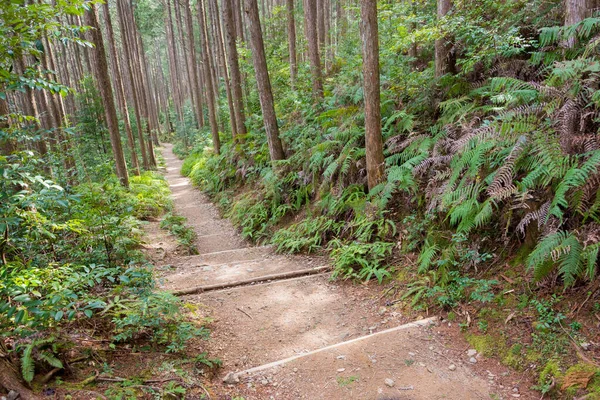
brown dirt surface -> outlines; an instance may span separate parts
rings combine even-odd
[[[472,358],[467,353],[470,347],[461,334],[457,325],[437,320],[433,325],[410,327],[406,329],[369,336],[411,321],[383,298],[381,285],[334,281],[326,274],[280,280],[187,296],[186,300],[211,319],[211,338],[190,348],[189,352],[209,350],[209,356],[221,358],[223,365],[207,387],[213,399],[401,399],[537,399],[540,395],[529,390],[522,376],[495,361],[476,354]],[[252,247],[241,238],[230,222],[221,218],[217,210],[204,195],[179,174],[181,163],[175,156],[170,145],[165,145],[166,177],[172,190],[176,213],[187,218],[188,224],[198,235],[196,244],[200,254],[196,256],[183,256],[176,253],[176,242],[165,233],[159,233],[153,223],[148,225],[148,250],[159,267],[161,286],[168,290],[179,290],[196,286],[229,282],[326,265],[328,260],[318,257],[276,255],[270,247]],[[223,378],[229,374],[332,346],[336,346],[253,374],[241,376],[238,384],[223,383]],[[365,336],[364,340],[344,343]]]

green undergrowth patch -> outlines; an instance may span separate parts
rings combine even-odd
[[[0,230],[3,238],[0,242],[0,251],[3,261],[0,265],[0,353],[5,361],[11,363],[24,381],[35,386],[37,379],[54,368],[62,370],[74,359],[96,352],[128,352],[134,347],[146,347],[154,351],[181,352],[190,339],[207,336],[206,322],[174,295],[156,290],[152,266],[145,259],[140,250],[143,220],[157,217],[171,208],[170,192],[166,181],[154,171],[130,177],[130,190],[123,188],[113,174],[106,175],[100,182],[89,182],[66,188],[31,172],[28,159],[17,154],[9,157],[0,157],[0,171],[4,178],[0,184]]]
[[[190,255],[198,254],[198,251],[195,242],[197,235],[193,229],[186,225],[186,218],[175,214],[173,212],[169,212],[162,217],[160,224],[161,229],[167,229],[170,233],[176,236],[178,244],[185,249],[186,252]]]

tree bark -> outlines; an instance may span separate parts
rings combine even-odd
[[[204,6],[202,0],[198,0],[197,7],[200,32],[200,41],[202,48],[202,54],[204,66],[203,70],[207,92],[206,98],[208,107],[209,120],[211,131],[214,151],[216,154],[220,154],[220,141],[216,113],[215,99],[213,95],[214,90],[213,83],[213,79],[211,75],[211,59],[209,50],[209,46],[204,9]]]
[[[119,24],[121,30],[124,52],[124,60],[127,67],[127,72],[129,80],[129,84],[134,105],[134,110],[136,121],[136,128],[142,159],[144,169],[150,169],[151,166],[143,133],[143,125],[140,108],[140,103],[137,92],[135,88],[136,85],[131,57],[133,53],[131,46],[130,34],[129,34],[125,17],[124,0],[117,0],[117,8]]]
[[[121,69],[119,63],[114,36],[113,27],[108,2],[106,2],[102,5],[105,18],[105,22],[107,35],[107,39],[109,44],[109,53],[112,61],[115,89],[117,96],[117,102],[119,105],[125,128],[128,145],[130,151],[132,168],[134,175],[140,175],[140,171],[137,153],[134,140],[129,113],[125,96],[124,87],[121,74]]]
[[[236,42],[236,29],[234,25],[234,8],[235,0],[223,0],[223,17],[225,36],[226,51],[228,59],[231,78],[231,84],[233,101],[234,105],[235,119],[238,132],[241,135],[246,135],[245,116],[244,109],[241,74],[239,66]]]
[[[454,65],[451,55],[452,44],[448,35],[444,35],[435,41],[435,76],[440,77],[446,73],[454,71]],[[437,0],[437,15],[438,19],[442,18],[449,12],[452,7],[452,0]]]
[[[285,158],[285,156],[280,138],[274,106],[273,96],[268,72],[263,40],[259,17],[258,6],[256,0],[245,0],[245,11],[248,18],[250,38],[250,42],[252,49],[252,57],[255,70],[260,102],[263,115],[263,120],[266,132],[270,155],[272,161],[281,160]]]
[[[219,55],[223,69],[223,75],[229,111],[229,117],[233,139],[237,141],[238,130],[235,115],[235,111],[230,76],[230,69],[226,58],[224,41],[223,28],[222,15],[219,11],[217,0],[209,0],[213,5],[216,21],[217,19],[216,26],[217,30]]]
[[[385,172],[384,167],[383,145],[381,125],[380,96],[379,54],[377,10],[377,0],[361,0],[361,25],[363,64],[365,119],[366,162],[368,186],[370,190],[383,181]]]
[[[21,383],[14,372],[12,367],[9,362],[0,358],[0,387],[3,387],[8,390],[12,390],[20,394],[19,399],[26,400],[38,400],[43,398],[37,395],[30,390]]]
[[[94,57],[94,69],[105,111],[105,115],[115,162],[117,176],[123,186],[128,187],[129,181],[118,125],[116,110],[113,97],[113,93],[109,77],[104,45],[102,35],[99,26],[96,8],[93,3],[85,14],[86,22],[90,27],[91,38],[94,45],[93,51]]]
[[[286,0],[287,18],[288,42],[289,53],[290,71],[290,80],[292,89],[294,89],[296,81],[297,73],[296,41],[295,17],[294,12],[294,0]]]
[[[587,9],[586,0],[565,0],[565,17],[564,26],[570,26],[578,23],[585,19]],[[576,37],[572,37],[567,39],[564,46],[570,48],[574,47],[577,42]]]
[[[313,98],[318,100],[323,98],[323,91],[322,74],[317,33],[317,0],[306,0],[305,15],[306,38],[308,43],[308,49],[311,71]]]

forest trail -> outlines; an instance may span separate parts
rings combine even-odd
[[[245,399],[445,399],[536,398],[524,387],[519,387],[520,377],[497,363],[475,355],[478,364],[470,363],[469,346],[455,328],[432,319],[412,324],[380,295],[381,287],[349,282],[330,282],[328,272],[246,285],[184,296],[186,301],[200,306],[214,321],[211,325],[211,339],[198,351],[209,351],[210,356],[219,358],[224,362],[218,377],[213,383],[213,392],[218,396],[241,396]],[[170,255],[163,258],[163,271],[167,259],[170,266],[162,277],[161,284],[167,290],[179,291],[199,286],[229,283],[269,275],[304,270],[327,265],[326,258],[276,255],[270,247],[252,247],[241,238],[229,221],[221,218],[217,210],[204,195],[179,173],[182,163],[173,153],[171,145],[166,144],[163,151],[167,165],[166,178],[172,190],[176,213],[187,218],[188,224],[198,235],[196,244],[200,254],[193,256]],[[294,359],[274,367],[260,367],[290,357]],[[230,382],[222,382],[228,375]]]

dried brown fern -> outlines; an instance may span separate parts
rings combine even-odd
[[[419,175],[423,173],[433,166],[436,165],[441,165],[450,163],[454,155],[444,155],[442,156],[438,156],[430,157],[424,160],[416,166],[414,167],[413,172],[414,175]]]
[[[518,139],[510,153],[506,158],[504,163],[497,171],[492,182],[487,188],[487,192],[490,197],[497,199],[502,199],[506,198],[508,194],[516,192],[516,188],[513,183],[514,164],[525,148],[527,141],[526,136],[522,135]]]
[[[422,134],[418,134],[416,135],[410,136],[407,138],[403,135],[397,135],[390,138],[386,141],[386,145],[388,149],[391,154],[396,154],[401,152],[413,143],[418,140],[427,136]]]
[[[537,221],[538,227],[540,228],[546,223],[551,204],[550,200],[542,205],[539,209],[528,213],[523,217],[517,226],[516,230],[525,236],[525,228],[533,221]]]

